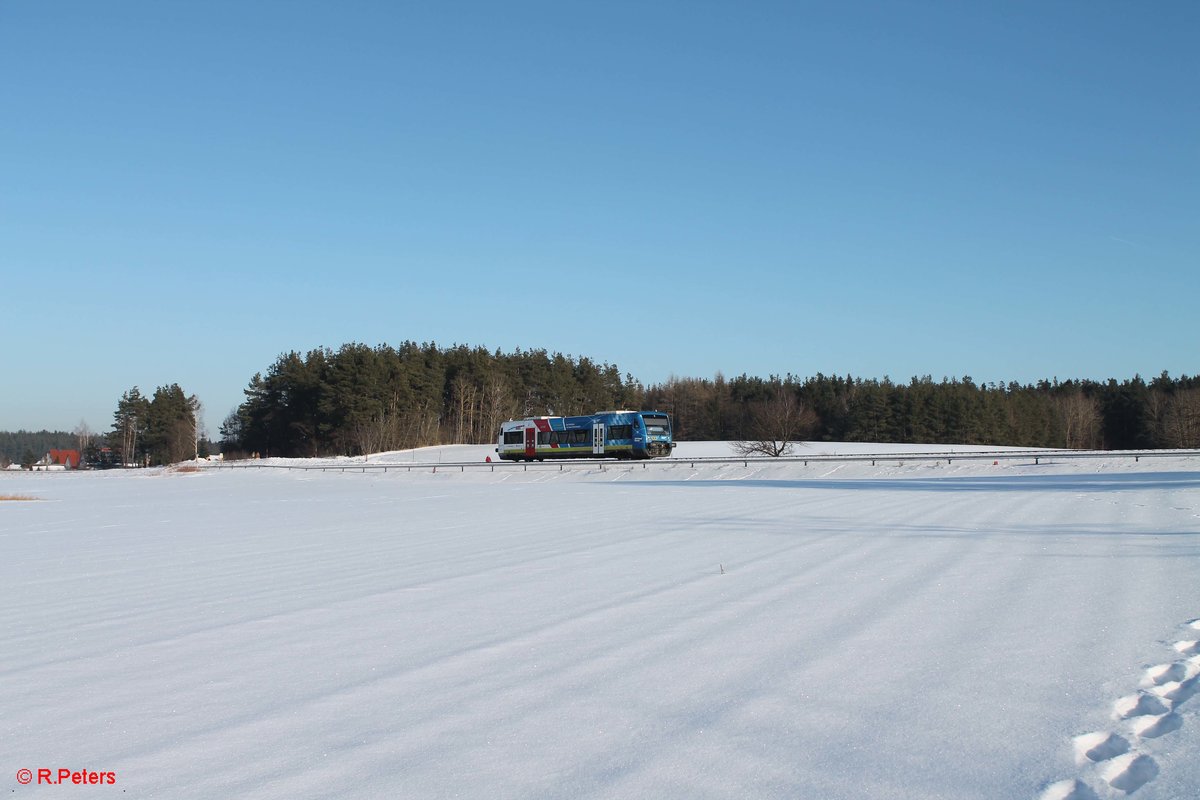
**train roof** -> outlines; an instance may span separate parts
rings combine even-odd
[[[605,415],[628,414],[660,414],[666,416],[668,412],[654,410],[617,409],[613,410],[596,411],[589,414],[561,415],[542,415],[510,419],[503,423],[503,425],[538,420],[547,420],[586,417]]]

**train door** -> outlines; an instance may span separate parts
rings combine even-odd
[[[605,428],[604,422],[596,421],[593,425],[593,455],[604,455],[604,450]]]
[[[536,456],[536,428],[528,426],[525,430],[525,457],[530,460]]]

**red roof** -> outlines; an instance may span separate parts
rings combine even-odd
[[[81,461],[80,451],[76,450],[68,450],[50,449],[49,454],[51,463],[65,466],[69,469],[74,469],[79,468]]]

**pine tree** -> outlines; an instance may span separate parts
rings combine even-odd
[[[122,464],[129,465],[141,463],[146,450],[146,434],[150,402],[142,396],[138,387],[134,386],[131,390],[124,393],[120,399],[114,417],[113,429],[110,438],[112,448],[119,452]]]
[[[147,409],[146,444],[152,463],[159,464],[174,463],[195,457],[198,439],[197,420],[198,400],[193,396],[189,397],[177,383],[164,387],[158,387]]]

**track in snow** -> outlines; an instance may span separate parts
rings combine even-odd
[[[1141,750],[1145,743],[1178,731],[1185,724],[1179,708],[1200,692],[1200,657],[1197,653],[1197,641],[1189,637],[1174,641],[1173,649],[1184,657],[1146,668],[1139,690],[1116,700],[1113,705],[1113,728],[1091,732],[1074,737],[1073,742],[1076,760],[1083,769],[1081,776],[1051,784],[1041,793],[1041,800],[1091,800],[1100,796],[1097,792],[1111,788],[1128,795],[1138,791],[1159,776],[1160,768],[1156,759]],[[1192,619],[1184,627],[1185,635],[1200,633],[1200,619]]]

